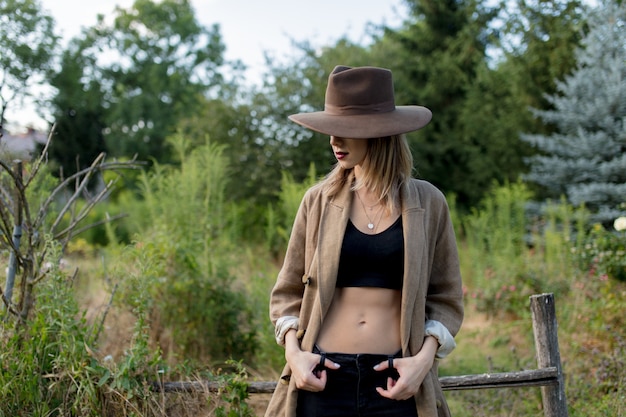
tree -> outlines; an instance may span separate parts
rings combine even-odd
[[[579,22],[578,2],[549,0],[490,3],[468,0],[433,1],[429,0],[411,0],[407,3],[412,13],[400,30],[387,30],[384,42],[395,52],[385,62],[393,69],[396,86],[396,101],[401,104],[422,104],[434,111],[433,121],[424,129],[408,136],[415,153],[417,173],[446,191],[454,193],[461,208],[473,207],[496,182],[516,181],[526,169],[524,158],[533,154],[533,149],[520,139],[518,134],[534,120],[527,106],[541,103],[542,90],[530,87],[544,81],[540,74],[562,74],[569,69],[567,57],[573,47]]]
[[[54,33],[54,20],[49,16],[42,12],[40,4],[37,0],[0,0],[0,133],[5,120],[5,111],[11,102],[21,100],[33,94],[32,87],[41,82],[44,77],[51,67],[51,61],[58,42],[58,37]]]
[[[479,71],[486,69],[487,49],[491,41],[489,23],[496,15],[497,9],[482,7],[477,0],[466,1],[452,0],[441,1],[429,0],[412,0],[407,2],[411,11],[411,19],[405,23],[405,27],[397,31],[388,30],[386,36],[397,45],[398,55],[393,63],[394,76],[396,87],[396,102],[400,104],[417,104],[426,106],[433,111],[434,117],[430,124],[418,132],[407,135],[414,151],[419,175],[432,182],[445,191],[457,194],[459,203],[464,206],[470,206],[478,200],[494,176],[489,172],[473,171],[470,159],[482,156],[480,137],[470,137],[464,130],[462,114],[467,105],[467,91],[477,80]]]
[[[96,67],[96,57],[84,53],[86,43],[74,39],[62,54],[60,71],[51,77],[50,84],[59,91],[52,101],[56,126],[54,131],[55,140],[51,142],[48,150],[50,158],[60,165],[61,170],[61,176],[69,176],[80,170],[85,168],[101,153],[106,151],[104,136],[106,113],[104,106],[104,93],[102,87],[97,79],[86,77],[86,70]]]
[[[517,0],[513,2],[505,0],[502,5],[499,20],[504,22],[499,43],[498,54],[504,57],[497,69],[506,78],[519,105],[516,111],[521,116],[515,117],[518,127],[528,132],[528,126],[532,126],[531,133],[548,133],[547,127],[532,117],[529,107],[547,110],[552,108],[545,96],[556,92],[556,80],[560,79],[574,68],[575,64],[574,52],[579,45],[584,25],[584,8],[580,0]]]
[[[528,170],[526,159],[536,153],[532,146],[519,138],[520,132],[547,133],[549,128],[534,120],[529,106],[546,110],[551,108],[542,95],[556,91],[555,79],[569,72],[574,65],[573,51],[579,42],[583,15],[580,2],[551,0],[529,1],[522,0],[515,2],[507,1],[500,6],[498,17],[491,25],[498,28],[501,21],[505,23],[498,29],[498,35],[489,46],[489,59],[478,68],[475,80],[467,86],[466,100],[460,115],[463,138],[474,146],[466,148],[470,153],[467,159],[468,172],[475,185],[487,191],[493,183],[515,182]]]
[[[131,156],[136,154],[143,160],[151,158],[164,162],[169,160],[170,152],[164,139],[175,132],[178,122],[195,111],[203,98],[210,94],[218,96],[224,78],[220,72],[223,61],[224,48],[217,24],[208,29],[199,23],[188,0],[138,0],[128,9],[116,8],[114,21],[109,25],[101,15],[96,26],[89,29],[81,35],[83,43],[82,53],[91,57],[90,67],[83,69],[84,77],[90,82],[83,82],[83,86],[98,83],[102,94],[102,105],[97,111],[104,107],[104,137],[108,150],[116,156]],[[70,103],[66,103],[57,113],[63,114]],[[59,92],[69,98],[71,92]]]
[[[565,195],[573,205],[584,204],[594,212],[593,219],[602,222],[611,222],[617,217],[626,213],[625,208],[619,206],[625,202],[626,190],[626,89],[626,9],[626,5],[607,0],[595,9],[589,18],[589,30],[582,41],[582,47],[576,52],[577,66],[573,73],[557,83],[558,93],[545,97],[555,110],[536,110],[535,114],[546,123],[555,127],[555,133],[549,135],[529,134],[523,135],[523,139],[535,146],[542,153],[529,159],[531,170],[526,179],[542,186],[553,196]]]

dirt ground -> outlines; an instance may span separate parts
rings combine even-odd
[[[266,409],[272,394],[251,394],[248,403],[254,410],[257,417],[262,417]]]

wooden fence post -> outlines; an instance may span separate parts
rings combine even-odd
[[[531,295],[530,300],[534,335],[536,350],[538,368],[556,367],[557,371],[557,384],[541,386],[544,411],[545,417],[568,417],[568,412],[565,393],[565,388],[560,356],[557,331],[557,324],[554,298],[553,294]]]

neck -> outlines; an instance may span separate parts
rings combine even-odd
[[[378,206],[381,203],[378,197],[375,193],[364,187],[355,191],[358,195],[358,197],[361,201],[366,207],[371,209]]]

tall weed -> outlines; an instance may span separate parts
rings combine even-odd
[[[161,346],[172,359],[176,357],[220,361],[230,358],[252,360],[256,348],[254,314],[247,302],[248,296],[244,283],[237,280],[233,272],[237,267],[239,249],[236,242],[236,220],[233,216],[239,212],[229,210],[225,197],[228,174],[228,168],[220,147],[210,143],[192,150],[183,136],[177,135],[172,138],[172,143],[179,156],[181,166],[177,167],[155,165],[154,170],[143,177],[141,191],[145,207],[142,211],[149,214],[150,222],[137,235],[135,249],[138,256],[150,258],[159,272],[153,277],[151,286],[147,289],[154,301],[152,325]],[[131,290],[125,297],[132,297],[135,293]]]
[[[463,234],[461,238],[462,246],[460,253],[465,286],[474,289],[469,295],[477,304],[480,310],[493,314],[502,312],[521,313],[521,303],[526,303],[527,297],[534,292],[534,288],[528,288],[520,274],[525,268],[526,256],[528,252],[528,230],[525,215],[525,205],[531,195],[525,185],[520,182],[493,188],[481,202],[480,206],[461,219]]]
[[[270,248],[273,254],[277,254],[285,250],[297,212],[305,192],[319,180],[317,176],[315,166],[311,165],[309,168],[309,174],[307,179],[301,183],[294,181],[293,176],[287,172],[283,172],[282,175],[278,207],[277,209],[271,206],[268,207],[266,219],[267,219],[266,230],[266,241],[270,243]]]
[[[97,408],[100,393],[93,371],[96,360],[93,356],[92,330],[81,315],[73,293],[73,277],[60,269],[57,261],[49,262],[50,268],[47,272],[47,278],[37,286],[37,304],[27,325],[16,325],[14,321],[1,320],[0,325],[1,336],[0,363],[2,367],[0,373],[0,415],[4,416],[99,415]],[[58,260],[60,246],[50,241],[47,260]]]
[[[529,295],[545,292],[551,292],[558,296],[567,293],[576,269],[572,259],[571,249],[580,230],[585,218],[585,210],[573,208],[564,202],[557,204],[549,204],[540,217],[530,218],[526,210],[532,195],[522,182],[495,187],[481,202],[480,206],[462,218],[463,232],[461,258],[465,284],[472,289],[468,295],[470,300],[475,302],[480,310],[492,314],[510,314],[524,316],[528,313],[527,304]]]

